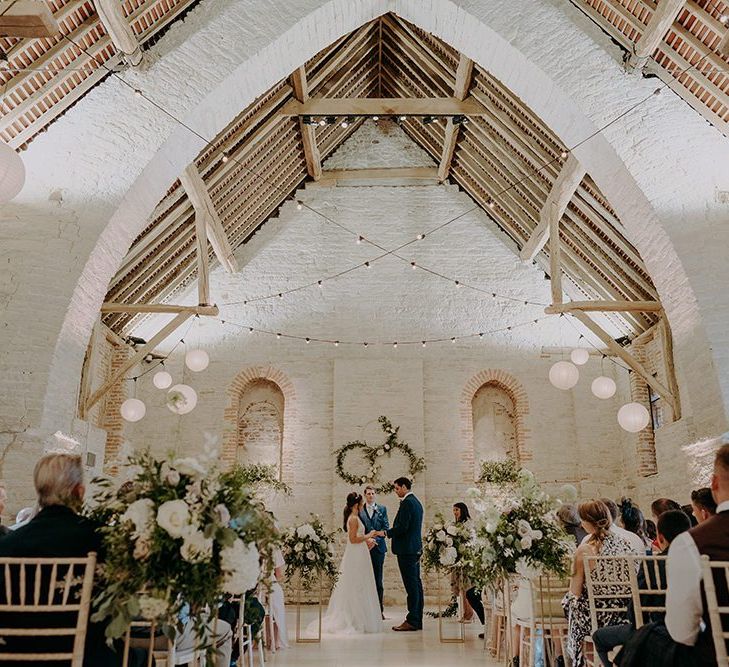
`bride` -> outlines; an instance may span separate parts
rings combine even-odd
[[[322,631],[328,634],[349,634],[378,633],[382,631],[382,617],[367,541],[381,534],[377,531],[371,531],[366,534],[363,522],[358,517],[364,506],[363,496],[356,492],[351,492],[347,496],[343,519],[343,529],[349,535],[340,567],[338,579],[329,602],[328,608],[322,620]]]

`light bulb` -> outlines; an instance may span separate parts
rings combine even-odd
[[[225,154],[223,154],[221,158],[221,160],[223,163],[227,163],[229,159],[229,157]]]
[[[299,211],[303,209],[303,205],[301,201],[297,201],[297,210],[299,210]]]

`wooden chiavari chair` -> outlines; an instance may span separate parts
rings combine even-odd
[[[568,626],[561,603],[562,599],[569,589],[569,580],[547,575],[543,575],[530,580],[531,604],[531,618],[527,620],[515,619],[515,624],[521,627],[520,665],[534,665],[537,636],[541,634],[544,643],[545,657],[549,664],[554,664],[555,655],[565,655],[565,646],[564,641],[568,630]],[[554,641],[559,643],[560,653],[554,650]]]
[[[629,569],[636,630],[649,621],[652,613],[661,613],[665,614],[666,590],[667,585],[665,571],[666,556],[655,555],[657,556],[644,556],[634,558],[635,566]],[[642,572],[645,583],[643,587],[638,586],[638,575]]]
[[[707,556],[702,556],[702,571],[704,588],[716,658],[719,667],[727,667],[729,660],[727,649],[727,642],[729,638],[729,631],[724,628],[729,628],[729,606],[719,605],[719,599],[729,599],[729,561],[710,561]]]

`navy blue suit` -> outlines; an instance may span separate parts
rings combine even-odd
[[[375,546],[369,551],[372,564],[381,611],[384,611],[383,600],[384,591],[383,582],[383,570],[385,555],[387,551],[386,540],[382,537],[377,537]],[[387,514],[387,508],[375,503],[373,515],[370,519],[367,506],[361,511],[359,516],[365,527],[365,532],[385,530],[389,530],[389,522]]]
[[[399,509],[394,520],[393,525],[386,533],[392,540],[392,551],[397,556],[398,564],[404,586],[406,590],[408,612],[406,620],[410,625],[418,629],[422,629],[424,599],[422,582],[420,574],[420,560],[422,553],[422,535],[423,507],[419,500],[412,493],[401,500]]]

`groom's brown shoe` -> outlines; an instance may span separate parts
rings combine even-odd
[[[401,625],[392,627],[392,630],[397,631],[417,631],[417,628],[411,625],[406,621],[404,621]]]

